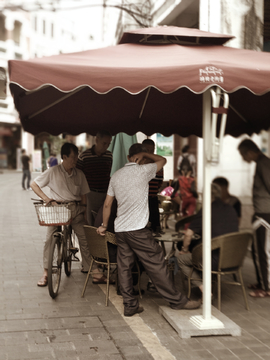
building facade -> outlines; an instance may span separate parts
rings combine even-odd
[[[42,10],[29,12],[18,9],[4,9],[0,10],[0,167],[14,169],[21,167],[19,157],[21,148],[26,149],[27,154],[33,154],[35,150],[43,150],[44,141],[50,145],[51,137],[45,133],[35,136],[23,131],[7,85],[6,90],[6,95],[2,90],[5,80],[1,80],[1,68],[6,74],[8,59],[26,60],[30,58],[54,55],[64,53],[80,51],[96,47],[97,44],[89,29],[82,30],[81,25],[77,18],[72,18],[68,12],[65,17],[61,12],[46,11]]]

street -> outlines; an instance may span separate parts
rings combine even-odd
[[[94,285],[89,281],[84,298],[80,298],[86,275],[81,273],[79,263],[73,263],[71,276],[67,278],[63,272],[58,296],[54,301],[49,295],[47,287],[39,288],[36,284],[42,273],[42,251],[46,228],[39,226],[31,198],[37,196],[31,191],[23,191],[21,187],[21,172],[5,170],[0,176],[0,196],[1,200],[0,215],[0,250],[0,360],[33,360],[65,359],[84,360],[88,359],[135,360],[158,360],[237,359],[254,360],[259,359],[270,360],[270,298],[254,299],[248,296],[250,312],[245,309],[241,288],[228,285],[222,286],[222,312],[242,328],[242,335],[238,337],[225,336],[199,337],[188,339],[181,339],[175,331],[159,313],[159,306],[167,304],[158,294],[146,291],[147,276],[143,274],[142,287],[145,291],[141,303],[145,310],[142,314],[129,318],[123,316],[122,298],[116,294],[115,286],[110,286],[110,299],[109,306],[105,308],[105,285]],[[244,284],[256,282],[251,258],[247,255],[243,269]],[[179,283],[179,273],[175,281]],[[215,298],[213,305],[218,306]]]

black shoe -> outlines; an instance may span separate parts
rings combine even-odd
[[[149,282],[148,282],[147,286],[147,290],[151,292],[157,292],[157,290],[153,283]]]
[[[189,310],[196,309],[200,307],[202,302],[201,303],[201,299],[197,300],[188,300],[188,302],[181,308],[184,309]]]
[[[129,317],[130,317],[136,314],[142,313],[144,310],[144,308],[139,306],[139,307],[132,311],[126,311],[126,309],[124,309],[124,316]]]

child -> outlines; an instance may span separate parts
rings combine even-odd
[[[192,168],[190,164],[186,163],[183,159],[179,171],[180,175],[178,178],[178,182],[176,182],[173,194],[171,195],[172,200],[181,205],[181,211],[183,217],[193,215],[195,211],[196,207],[196,200],[198,196],[196,189],[195,177],[191,176],[192,172]],[[185,229],[187,229],[189,224],[186,224]]]

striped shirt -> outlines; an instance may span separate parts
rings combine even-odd
[[[161,185],[162,185],[163,179],[163,167],[161,170],[157,172],[155,178],[151,179],[149,183],[149,196],[152,197],[157,196],[157,194]]]
[[[110,175],[112,164],[112,153],[108,150],[100,156],[96,155],[94,148],[95,144],[92,148],[88,149],[79,155],[76,167],[84,172],[90,189],[94,189],[106,192],[109,184],[110,179]]]

